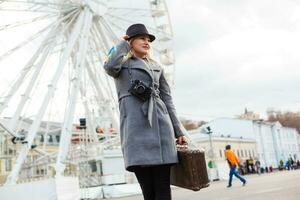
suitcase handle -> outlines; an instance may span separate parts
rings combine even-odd
[[[176,145],[177,150],[180,150],[178,149],[183,150],[187,150],[188,148],[188,143],[187,143],[183,145],[177,144]]]
[[[198,149],[200,148],[195,144],[197,143],[193,142],[190,135],[187,131],[183,126],[184,125],[180,124],[181,128],[181,130],[182,130],[185,137],[186,138],[187,146],[191,148]],[[204,150],[203,148],[202,150]]]

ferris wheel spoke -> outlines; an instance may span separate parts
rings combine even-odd
[[[149,12],[149,10],[150,12],[150,9],[148,9],[142,8],[123,7],[108,7],[108,10],[113,10],[111,11],[116,10],[123,10],[128,11],[128,10],[132,11],[136,11]],[[164,11],[166,10],[158,9],[151,9],[151,10],[152,10],[155,11]]]
[[[104,69],[103,68],[97,69],[94,63],[94,62],[88,62],[90,63],[89,67],[93,69],[93,70],[95,72],[91,73],[96,75],[96,79],[94,80],[98,80],[102,83],[99,84],[104,86],[106,85],[109,87],[104,87],[105,91],[106,89],[106,94],[109,94],[104,96],[108,96],[109,95],[112,100],[113,100],[115,108],[119,107],[117,101],[113,95],[113,87],[111,83],[112,82],[106,73],[104,73]],[[102,79],[100,77],[99,72],[102,71],[105,76],[106,84],[101,81]],[[89,57],[91,61],[93,61],[93,56],[91,53]],[[101,63],[104,63],[102,62],[100,57],[97,57],[98,58],[99,58]],[[91,71],[92,71],[91,69],[87,69]],[[97,54],[95,55],[97,56]]]
[[[46,14],[48,15],[41,16],[27,20],[20,21],[9,24],[1,25],[0,27],[0,31],[5,30],[6,30],[19,27],[20,26],[21,26],[35,22],[41,21],[47,19],[57,16],[52,14]]]
[[[77,50],[75,55],[74,51],[72,58],[74,61],[74,77],[71,82],[71,87],[69,103],[66,110],[61,134],[62,138],[61,142],[59,146],[59,153],[57,158],[56,167],[56,172],[59,176],[63,171],[64,167],[63,163],[66,157],[66,153],[68,152],[68,148],[71,140],[71,136],[69,132],[72,128],[72,124],[74,116],[76,106],[77,94],[78,96],[80,82],[85,64],[85,61],[88,48],[88,39],[92,22],[92,14],[87,8],[83,12],[83,18],[81,21],[81,28],[77,31],[82,33],[80,37],[78,32],[79,42],[78,52]],[[76,48],[72,49],[76,51]]]
[[[102,40],[98,37],[100,36],[95,32],[94,28],[93,28],[91,33],[93,38],[90,38],[89,42],[91,47],[90,51],[92,55],[94,55],[96,57],[96,61],[102,63],[104,59],[103,60],[101,57],[102,54],[103,58],[104,58],[105,53],[106,51],[107,53],[107,48],[105,48],[103,42],[102,44]]]
[[[0,8],[0,11],[16,12],[29,12],[44,13],[53,13],[58,14],[61,12],[57,11],[41,10],[37,10],[23,9],[9,8],[11,9],[7,8]]]
[[[64,52],[56,70],[53,76],[53,78],[50,85],[48,85],[48,90],[42,101],[42,104],[39,110],[35,120],[29,129],[27,139],[26,137],[27,142],[28,142],[26,146],[23,146],[18,156],[15,164],[6,181],[5,185],[13,184],[15,183],[18,175],[21,169],[21,167],[29,151],[37,131],[45,112],[51,98],[51,97],[54,93],[55,88],[64,68],[65,65],[79,36],[79,34],[83,24],[83,21],[84,13],[82,13],[77,20],[72,32],[65,51]]]
[[[99,25],[97,26],[101,26],[101,23],[105,29],[108,33],[108,34],[111,38],[112,40],[115,44],[119,41],[120,41],[119,37],[116,34],[112,29],[107,21],[104,17],[101,17],[100,20],[99,20],[95,23]]]
[[[64,33],[69,34],[65,32],[68,30],[69,30],[70,27],[78,17],[79,17],[80,13],[78,10],[74,10],[71,14],[70,12],[69,15],[64,17],[62,20],[68,19],[66,25],[62,28],[61,32],[62,34]],[[63,38],[62,36],[62,41],[58,42],[56,46],[57,48],[58,49],[53,49],[55,50],[51,53],[54,54],[59,53],[61,55],[63,51],[64,51],[66,47],[68,37],[67,39],[67,37]]]
[[[5,3],[0,6],[0,11],[6,11],[19,12],[23,12],[50,13],[60,14],[62,12],[66,12],[70,10],[79,7],[74,5],[67,6],[63,6],[59,4],[50,4],[42,3],[44,4],[38,3],[25,4],[28,2],[18,2],[12,3],[14,2],[7,2],[9,3]]]
[[[106,85],[109,87],[103,87],[106,93],[105,97],[109,95],[112,100],[113,100],[115,108],[117,108],[118,103],[117,102],[117,101],[113,95],[113,87],[111,83],[113,81],[110,81],[108,76],[104,72],[104,69],[102,68],[96,67],[94,61],[94,57],[96,57],[101,64],[102,66],[103,61],[100,56],[99,57],[95,47],[96,47],[98,43],[95,40],[91,45],[92,50],[91,53],[87,54],[90,55],[87,57],[88,69],[90,76],[94,76],[95,75],[97,77],[91,77],[91,80],[96,80],[100,81],[101,83],[99,84],[104,86]],[[101,77],[100,79],[99,71],[102,71],[104,75],[105,74],[106,82],[105,84],[103,83]],[[94,82],[94,84],[96,88],[98,88],[97,90],[99,90],[99,87],[95,81]]]
[[[0,56],[0,61],[7,57],[16,51],[25,46],[29,43],[38,38],[39,37],[41,37],[42,33],[50,29],[52,25],[53,24],[51,24],[47,26],[33,35],[28,38],[20,43],[16,46],[9,50],[5,53],[1,55]]]
[[[126,29],[127,28],[120,26],[122,25],[119,25],[112,20],[107,18],[108,17],[104,17],[103,20],[107,26],[106,27],[106,28],[111,30],[112,32],[112,28],[108,25],[111,25],[115,27],[115,29],[116,29],[124,33],[125,33]]]
[[[111,28],[110,28],[106,22],[103,22],[98,21],[98,22],[94,24],[94,32],[98,41],[105,53],[110,49],[113,44],[110,44],[109,40],[110,41],[114,42],[112,43],[116,43],[120,40],[119,39],[115,33],[113,34],[111,34],[113,32]],[[107,31],[109,34],[106,34],[105,31]],[[107,28],[109,30],[106,30]],[[104,25],[102,24],[104,23]]]
[[[74,11],[63,17],[59,18],[59,20],[50,24],[33,35],[23,41],[16,46],[9,50],[5,53],[1,55],[0,56],[0,61],[12,54],[16,51],[25,46],[29,43],[38,38],[39,37],[41,37],[44,32],[48,30],[53,26],[56,26],[54,25],[59,23],[57,22],[60,22],[65,19],[70,15],[77,11],[76,9],[75,11]],[[72,21],[71,19],[70,21]]]
[[[90,44],[95,46],[95,48],[90,51],[94,51],[93,50],[97,52],[98,50],[99,52],[104,50],[107,48],[104,48],[104,44],[101,43],[102,40],[101,40],[99,35],[97,31],[97,29],[95,25],[93,25],[91,31],[91,33]]]
[[[136,21],[128,19],[129,18],[123,18],[116,15],[108,14],[107,15],[120,21],[121,21],[125,22],[129,24],[133,24],[137,22]],[[169,34],[158,29],[151,26],[147,25],[147,28],[152,31],[157,33],[164,34]]]
[[[113,107],[114,107],[111,103],[111,101],[108,101],[109,99],[107,94],[113,94],[112,92],[108,91],[106,87],[103,86],[108,85],[103,83],[101,78],[94,76],[98,74],[97,73],[93,73],[93,70],[92,70],[90,65],[87,65],[88,74],[93,83],[95,88],[96,88],[97,92],[98,95],[95,97],[98,97],[98,103],[103,97],[103,100],[107,101],[110,105],[108,109],[109,112],[111,117],[113,118],[113,125],[114,127],[118,127],[119,123],[118,120],[118,118],[115,114],[112,108]],[[114,104],[117,102],[115,101],[117,100],[113,99]],[[94,71],[96,71],[95,69]]]
[[[60,19],[54,27],[52,27],[52,29],[49,34],[40,45],[33,57],[30,60],[24,67],[21,72],[19,78],[15,81],[13,85],[5,97],[3,102],[0,102],[0,115],[4,109],[8,104],[10,100],[15,93],[19,88],[36,60],[39,56],[40,52],[43,51],[43,50],[49,41],[51,41],[53,37],[53,35],[55,36],[59,33],[56,33],[52,35],[51,32],[55,31],[55,29],[57,29],[59,25],[59,22],[65,19],[68,15],[63,18]],[[69,15],[72,14],[71,12]],[[74,16],[73,19],[75,18]]]
[[[23,6],[28,5],[26,6],[34,5],[38,5],[46,7],[53,8],[57,9],[58,7],[67,8],[73,7],[77,7],[79,6],[73,3],[54,3],[48,2],[32,1],[21,1],[9,0],[5,0],[7,1],[2,1],[2,3],[10,4],[15,5],[25,5]]]
[[[120,32],[124,34],[126,30],[126,29],[122,27],[114,22],[110,20],[106,20],[107,25],[111,31],[112,30],[115,29],[113,30],[118,30]],[[120,39],[119,39],[114,43],[116,44]]]
[[[63,12],[76,8],[78,8],[78,6],[65,6],[61,7],[60,5],[45,5],[36,4],[32,5],[29,9],[29,10],[36,11],[43,10],[43,9],[47,10],[45,9],[51,9],[48,11],[52,10],[60,12],[60,13]]]
[[[21,113],[22,112],[27,101],[28,100],[36,82],[41,71],[44,63],[45,63],[46,59],[54,47],[55,43],[55,38],[51,38],[53,39],[49,41],[51,43],[43,50],[45,51],[40,54],[42,54],[40,59],[38,63],[36,64],[34,73],[33,74],[24,93],[21,98],[21,100],[14,114],[9,123],[9,128],[12,130],[16,130],[16,126],[18,126],[18,124]]]
[[[91,113],[91,108],[89,108],[89,104],[88,104],[87,100],[82,100],[82,103],[85,111],[85,115],[87,118],[88,125],[88,129],[93,130],[96,128],[95,121],[95,119]],[[81,96],[81,97],[85,99],[86,97],[85,91],[82,80],[80,83],[80,90],[79,88]],[[94,138],[94,143],[98,141],[97,134],[95,131],[92,131],[93,135],[92,133],[93,140]]]
[[[95,23],[92,30],[93,30],[93,34],[95,37],[95,41],[96,43],[95,44],[97,48],[100,44],[101,48],[100,49],[104,51],[110,48],[109,47],[109,46],[106,35],[104,33],[100,24],[101,23]]]
[[[61,87],[61,83],[69,82],[69,92],[64,98],[68,99],[61,109],[65,111],[62,128],[64,134],[70,134],[73,118],[83,114],[87,120],[87,135],[91,138],[95,125],[108,126],[108,117],[114,128],[120,127],[117,97],[113,81],[105,72],[103,66],[108,50],[120,41],[127,28],[130,24],[136,23],[135,19],[146,24],[149,31],[156,35],[157,40],[153,43],[152,48],[155,57],[164,58],[163,50],[167,50],[172,41],[167,7],[163,5],[164,0],[157,1],[153,0],[133,0],[137,2],[130,4],[119,0],[18,0],[0,0],[0,34],[7,35],[12,31],[31,27],[32,31],[26,29],[24,37],[16,37],[14,43],[4,42],[9,46],[1,51],[0,62],[9,56],[8,62],[32,44],[36,46],[31,56],[29,50],[26,55],[31,61],[27,61],[19,73],[23,78],[18,77],[18,84],[8,88],[10,92],[0,97],[6,101],[11,97],[8,112],[14,120],[20,118],[20,113],[33,113],[29,110],[34,106],[34,117],[31,122],[26,139],[28,143],[20,146],[13,169],[7,179],[6,184],[15,183],[16,178],[25,175],[29,177],[30,173],[19,173],[24,162],[28,172],[32,169],[47,162],[45,152],[37,152],[42,155],[35,164],[27,159],[30,147],[37,135],[38,130],[46,131],[40,128],[42,119],[49,109],[49,101],[56,97],[60,98],[60,91],[64,91],[65,86]],[[55,154],[56,162],[53,157],[48,162],[54,164],[58,174],[63,168],[61,161],[77,164],[83,160],[68,155],[67,145],[72,145],[71,149],[77,148],[70,142],[72,137],[61,137],[59,153]],[[105,133],[105,139],[97,144],[104,145],[104,149],[120,143],[118,137],[112,139],[111,134]],[[50,83],[40,99],[36,98],[44,85],[44,81],[49,79]],[[16,111],[21,109],[25,97],[30,98],[22,111]],[[86,12],[90,12],[90,22],[86,22]],[[22,99],[17,93],[25,91],[26,95]],[[18,100],[18,105],[14,107],[13,100]],[[105,120],[100,122],[98,117],[104,116]],[[39,107],[35,108],[34,102],[40,103]],[[51,37],[50,34],[52,29],[56,30]],[[36,76],[38,80],[31,88]],[[17,129],[21,130],[22,126],[18,123]],[[38,74],[39,66],[44,69]],[[0,112],[2,109],[2,102],[0,102]],[[89,29],[89,34],[83,33]],[[83,67],[78,70],[78,64]],[[48,69],[51,74],[45,74]],[[55,69],[51,68],[53,62]],[[14,113],[9,113],[11,108]],[[94,140],[97,141],[97,133]],[[55,92],[56,87],[60,90]],[[81,101],[82,105],[76,103]],[[88,23],[90,28],[86,28]],[[7,112],[0,113],[3,115]]]
[[[151,17],[150,10],[145,9],[141,10],[137,10],[133,11],[135,9],[127,9],[119,10],[109,9],[107,13],[115,13],[119,16],[121,17],[128,18],[128,16],[137,17],[142,17],[147,18]]]
[[[58,24],[56,26],[52,27],[49,33],[41,43],[38,49],[37,49],[35,53],[26,64],[22,70],[17,80],[16,80],[11,88],[5,97],[4,101],[0,103],[0,114],[1,114],[3,110],[8,104],[10,100],[18,90],[27,75],[40,55],[40,52],[44,51],[44,50],[49,42],[50,41],[52,41],[53,37],[57,36],[57,32]]]

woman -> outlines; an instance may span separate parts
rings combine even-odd
[[[155,35],[149,34],[144,24],[133,24],[127,29],[126,34],[121,42],[110,53],[108,60],[104,65],[106,72],[114,78],[119,100],[120,118],[120,131],[122,151],[124,156],[126,170],[134,172],[142,189],[143,195],[145,200],[171,200],[170,179],[170,169],[171,165],[177,163],[177,153],[174,138],[177,138],[176,143],[181,144],[185,143],[180,123],[177,117],[170,92],[170,89],[161,66],[149,57],[151,47],[150,43],[155,40]]]

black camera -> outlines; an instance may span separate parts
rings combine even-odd
[[[147,101],[151,96],[152,91],[151,87],[150,87],[145,83],[139,80],[135,80],[133,81],[132,81],[130,89],[128,90],[132,95],[137,97],[138,98],[143,101]]]

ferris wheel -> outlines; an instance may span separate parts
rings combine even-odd
[[[30,118],[32,122],[24,136],[26,142],[20,148],[13,168],[7,179],[6,184],[15,184],[20,171],[28,153],[33,144],[43,120],[54,120],[62,122],[60,143],[56,163],[56,170],[58,174],[65,168],[61,165],[66,157],[71,138],[72,125],[77,116],[85,116],[87,120],[87,126],[92,130],[106,119],[110,122],[111,126],[115,128],[119,127],[118,112],[115,92],[112,79],[105,74],[102,65],[105,62],[108,50],[121,39],[128,26],[134,23],[144,23],[150,31],[156,35],[157,39],[153,44],[153,55],[165,68],[166,74],[171,86],[173,82],[174,62],[172,47],[173,36],[166,1],[161,0],[102,0],[0,0],[0,66],[2,70],[0,77],[0,117],[9,117],[8,123],[0,123],[1,127],[6,133],[18,138],[20,134],[22,119]]]

